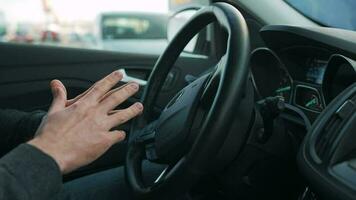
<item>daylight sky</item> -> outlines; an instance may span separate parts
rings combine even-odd
[[[168,0],[52,0],[52,4],[57,16],[62,20],[68,21],[75,20],[89,20],[94,19],[100,12],[107,11],[139,11],[158,12],[163,13],[168,11]],[[0,0],[0,10],[4,13],[6,20],[11,22],[24,21],[32,22],[43,21],[44,14],[43,13],[42,0]]]

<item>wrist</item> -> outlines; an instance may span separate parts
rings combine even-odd
[[[67,163],[64,156],[61,156],[58,150],[51,148],[51,147],[48,142],[43,142],[40,138],[37,137],[26,143],[35,147],[52,158],[57,164],[62,174],[65,174],[68,170]]]

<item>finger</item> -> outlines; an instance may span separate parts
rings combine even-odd
[[[83,97],[84,96],[93,88],[95,84],[94,83],[91,87],[84,92],[73,99],[67,101],[66,107],[67,106],[69,106],[73,104]],[[119,90],[120,89],[126,85],[130,83],[126,83],[126,84],[119,86],[121,87],[115,88],[116,89],[110,91],[104,95],[101,99],[102,100],[104,99],[115,91]]]
[[[114,72],[110,74],[96,83],[95,84],[91,90],[85,95],[84,95],[83,99],[85,99],[89,101],[90,102],[96,102],[100,101],[101,97],[103,96],[114,86],[122,79],[123,75],[118,71],[114,71]]]
[[[143,105],[141,103],[137,102],[129,107],[129,108],[124,109],[109,116],[108,122],[110,126],[110,127],[114,127],[124,123],[142,113],[143,109]]]
[[[58,86],[62,88],[66,95],[67,97],[67,91],[64,85],[61,81],[56,81],[56,86],[58,83]]]
[[[131,83],[127,85],[119,90],[117,90],[110,95],[105,98],[106,99],[102,100],[101,105],[105,108],[103,109],[108,111],[113,109],[133,95],[138,91],[139,87],[140,86],[136,83]]]
[[[122,111],[120,110],[112,110],[108,112],[108,115],[111,115]]]
[[[65,87],[63,85],[59,80],[52,80],[50,84],[52,92],[53,98],[52,103],[49,110],[49,113],[53,113],[61,110],[65,108],[66,101],[67,99]]]
[[[124,84],[119,87],[116,88],[108,92],[102,97],[100,101],[102,101],[112,94],[113,93],[119,90],[128,85],[132,83],[133,83],[135,82],[130,82],[125,84]]]
[[[69,100],[66,102],[66,106],[69,106],[73,104],[83,97],[84,96],[93,88],[95,84],[94,83],[91,87],[84,92],[74,98]]]
[[[111,131],[107,133],[112,145],[124,140],[126,136],[126,133],[124,131],[114,130],[115,131]]]

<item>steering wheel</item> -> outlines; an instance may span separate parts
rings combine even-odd
[[[141,198],[152,198],[166,196],[174,197],[188,190],[198,179],[202,175],[211,169],[215,158],[228,142],[231,128],[234,124],[237,114],[247,123],[236,123],[239,125],[248,123],[251,118],[253,107],[253,100],[247,91],[249,69],[248,64],[250,49],[248,29],[243,17],[237,9],[228,3],[215,3],[198,11],[192,18],[179,32],[171,42],[156,63],[150,76],[141,100],[145,107],[142,115],[134,120],[131,128],[125,166],[127,180],[135,196]],[[152,115],[157,97],[171,68],[186,45],[198,32],[209,24],[216,21],[227,34],[226,52],[215,67],[215,71],[199,78],[177,93],[155,120]],[[145,185],[142,177],[141,166],[143,159],[168,165],[153,185]],[[243,141],[248,128],[242,125],[232,134],[235,141]],[[234,143],[232,152],[237,152],[243,145]],[[241,107],[245,111],[240,113]]]

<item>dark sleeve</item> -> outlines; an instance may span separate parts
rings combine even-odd
[[[32,139],[43,117],[47,113],[43,111],[25,112],[16,110],[4,109],[0,109],[0,157],[7,153],[18,145],[31,139]]]
[[[33,146],[28,144],[22,144],[0,159],[0,200],[46,200],[50,199],[60,191],[62,186],[62,177],[57,163],[49,156]]]

